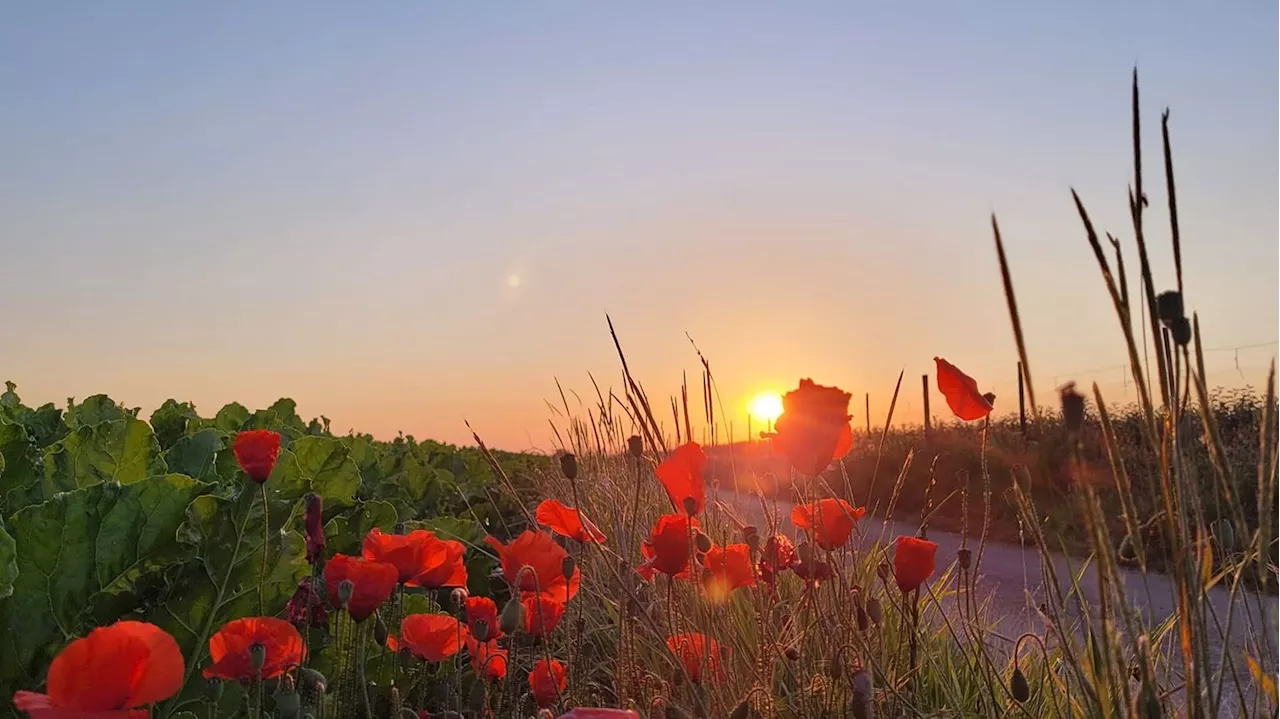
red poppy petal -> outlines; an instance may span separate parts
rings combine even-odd
[[[992,405],[981,393],[975,380],[941,357],[935,357],[938,389],[944,396],[952,412],[961,420],[968,421],[980,419],[991,413]]]

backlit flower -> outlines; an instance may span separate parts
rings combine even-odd
[[[857,520],[865,514],[865,507],[855,508],[843,499],[826,498],[804,505],[793,507],[791,520],[794,525],[805,530],[815,544],[821,548],[828,550],[833,550],[845,544],[849,538]]]
[[[410,649],[414,656],[425,661],[440,662],[453,656],[460,650],[468,633],[465,626],[452,616],[441,614],[422,613],[408,615],[402,620],[399,645]]]
[[[798,389],[788,392],[783,398],[784,413],[778,417],[775,426],[774,444],[787,457],[790,464],[800,473],[812,477],[820,475],[831,462],[844,456],[852,447],[852,435],[848,405],[851,395],[837,388],[819,385],[808,379],[801,379]]]
[[[37,719],[145,719],[149,713],[144,707],[170,698],[182,688],[184,677],[184,658],[174,638],[153,624],[133,621],[120,621],[111,625],[94,629],[86,636],[69,643],[53,660],[48,669],[47,694],[19,690],[13,697],[14,707]]]
[[[897,584],[901,591],[908,592],[916,589],[934,573],[937,543],[920,538],[908,536],[899,536],[895,543],[893,562],[893,573]]]
[[[564,666],[557,660],[538,659],[534,664],[528,676],[529,685],[534,698],[539,707],[548,707],[555,703],[566,686],[567,672]]]
[[[225,681],[249,681],[259,677],[263,679],[275,678],[301,663],[304,653],[302,638],[297,629],[287,621],[271,617],[248,617],[230,621],[209,639],[209,652],[212,663],[202,671],[205,678],[216,677]],[[255,665],[254,651],[262,651],[260,670]]]
[[[708,459],[700,445],[695,442],[688,442],[676,448],[656,469],[656,476],[665,489],[677,513],[695,515],[701,512],[705,506],[706,489],[703,474]]]
[[[239,432],[233,442],[233,452],[242,470],[254,481],[260,484],[265,482],[271,474],[279,454],[281,437],[279,433],[263,429]]]
[[[762,582],[771,583],[775,580],[776,574],[789,568],[796,559],[796,551],[793,543],[786,536],[779,534],[773,534],[766,542],[761,554],[758,569]]]
[[[706,554],[703,564],[707,571],[703,576],[704,585],[710,595],[721,599],[737,588],[755,585],[755,580],[748,545],[740,543],[723,546],[714,546]]]
[[[668,648],[682,665],[690,680],[700,684],[704,679],[717,680],[724,678],[724,673],[722,663],[721,648],[718,642],[700,633],[686,633],[668,637],[666,643]]]
[[[990,398],[979,391],[976,381],[943,358],[935,357],[938,390],[944,395],[948,405],[957,418],[967,421],[980,419],[989,415],[993,407]]]
[[[301,629],[309,624],[313,627],[322,627],[327,626],[328,620],[327,612],[323,600],[313,584],[313,577],[306,577],[301,580],[286,607],[286,613],[290,622]]]
[[[530,595],[522,601],[524,608],[525,633],[536,637],[547,636],[553,632],[565,613],[565,605],[561,602],[537,595]]]
[[[607,538],[595,525],[575,508],[566,505],[556,500],[548,499],[541,502],[535,511],[535,518],[538,523],[548,527],[552,532],[582,542],[592,541],[604,542]]]
[[[691,529],[696,530],[698,525],[697,520],[681,514],[669,514],[658,517],[649,539],[641,544],[641,552],[646,561],[637,571],[646,579],[651,579],[656,571],[676,578],[688,578],[691,566]]]
[[[391,595],[398,581],[397,568],[390,564],[339,554],[326,561],[323,574],[327,596],[333,606],[342,606],[339,595],[339,587],[344,580],[351,581],[352,593],[346,607],[353,620],[359,622],[373,614]]]
[[[362,557],[367,560],[385,563],[395,567],[398,574],[398,582],[405,583],[419,574],[423,570],[424,556],[427,540],[435,538],[433,533],[426,530],[416,530],[403,535],[385,533],[379,528],[375,527],[367,533],[362,542]]]
[[[486,537],[486,541],[498,554],[504,578],[510,586],[522,592],[534,592],[551,599],[564,602],[576,595],[580,581],[580,571],[575,567],[570,581],[566,579],[564,571],[565,560],[569,555],[548,532],[537,530],[526,530],[509,544],[505,545],[493,537]]]
[[[465,617],[471,634],[482,635],[478,625],[483,622],[485,629],[483,635],[485,639],[492,640],[497,639],[503,636],[499,626],[498,610],[494,601],[488,597],[478,596],[467,597],[464,606]]]
[[[497,640],[492,639],[486,642],[480,642],[473,636],[468,634],[465,641],[471,660],[472,669],[478,677],[483,677],[491,682],[497,682],[505,678],[507,672],[508,654],[507,650],[499,648]]]
[[[424,547],[422,569],[417,575],[407,582],[405,586],[431,588],[454,587],[465,587],[467,583],[467,573],[464,561],[465,545],[455,540],[443,540],[433,535]]]

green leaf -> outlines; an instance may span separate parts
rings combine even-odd
[[[36,452],[34,444],[26,430],[22,425],[0,418],[0,456],[4,457],[3,466],[0,470],[0,516],[6,516],[26,505],[25,493],[19,492],[18,503],[10,503],[7,498],[11,491],[37,487],[39,479],[36,469]]]
[[[338,553],[356,555],[360,554],[362,541],[369,531],[376,527],[391,533],[398,521],[395,507],[389,503],[375,500],[370,500],[362,503],[357,507],[330,520],[324,526],[326,548],[330,554]]]
[[[164,453],[164,460],[170,471],[177,472],[206,481],[215,481],[219,478],[216,462],[219,452],[225,448],[226,435],[216,429],[206,428],[193,434],[181,437]]]
[[[105,395],[100,394],[88,397],[82,403],[76,404],[68,399],[68,406],[63,416],[68,428],[73,431],[81,428],[123,419],[130,416],[122,407]]]
[[[17,554],[15,541],[7,532],[4,525],[0,522],[0,599],[10,596],[13,592],[14,584],[19,572],[16,560]]]
[[[92,622],[87,621],[94,603],[105,600],[118,615],[135,609],[144,578],[154,581],[162,568],[189,557],[190,548],[179,545],[175,536],[191,500],[210,486],[180,475],[161,475],[129,485],[104,483],[57,495],[42,504],[24,508],[12,517],[8,528],[15,541],[18,574],[10,597],[0,604],[0,686],[35,685],[53,655],[66,640],[83,633]]]
[[[267,486],[274,496],[287,499],[299,499],[308,492],[314,492],[323,498],[326,513],[332,515],[355,505],[361,480],[359,471],[344,445],[335,438],[304,436],[297,439],[290,449],[281,451],[273,471],[267,482]]]
[[[173,399],[167,399],[161,406],[153,412],[150,418],[150,423],[161,447],[166,450],[174,446],[187,432],[188,423],[199,418],[192,403],[187,402],[179,403]]]
[[[212,422],[213,427],[228,433],[235,433],[241,430],[250,418],[250,413],[244,406],[233,401],[218,411]]]
[[[311,572],[306,564],[303,537],[296,532],[281,532],[279,528],[289,514],[289,503],[272,502],[270,530],[264,526],[264,511],[257,485],[238,485],[229,496],[204,495],[188,504],[185,521],[177,532],[179,540],[191,546],[198,560],[188,563],[181,575],[172,579],[168,596],[151,614],[151,620],[171,633],[181,646],[187,659],[185,689],[157,715],[166,715],[204,692],[204,684],[197,671],[204,665],[209,637],[228,620],[246,616],[275,615],[282,611],[300,581]],[[264,552],[264,539],[270,541]],[[263,577],[264,553],[266,572]]]
[[[59,491],[68,491],[108,481],[129,484],[166,471],[166,466],[160,455],[159,446],[150,427],[146,422],[132,417],[90,426],[82,426],[63,440],[47,449],[44,458],[44,491],[46,499]]]

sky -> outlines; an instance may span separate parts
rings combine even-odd
[[[711,363],[721,398],[741,437],[749,397],[809,378],[854,392],[855,425],[869,393],[873,417],[883,417],[898,372],[905,372],[902,416],[920,414],[919,379],[941,354],[1003,398],[1016,397],[1016,356],[992,240],[990,214],[998,215],[1026,328],[1031,369],[1042,404],[1057,383],[1093,381],[1123,401],[1124,344],[1069,193],[1077,189],[1098,226],[1121,238],[1133,277],[1138,263],[1124,195],[1132,177],[1129,83],[1135,64],[1141,73],[1148,235],[1157,285],[1174,285],[1160,153],[1159,111],[1171,107],[1187,305],[1200,315],[1213,383],[1255,382],[1276,351],[1278,319],[1277,8],[1276,2],[1162,3],[740,2],[691,3],[64,2],[7,4],[0,12],[0,372],[29,404],[104,393],[147,412],[169,397],[193,401],[205,415],[233,399],[255,409],[289,395],[304,416],[328,415],[335,429],[470,442],[464,418],[493,446],[551,449],[548,401],[559,402],[555,381],[589,399],[591,379],[620,391],[620,370],[605,318],[612,317],[633,373],[660,403],[699,367],[690,336]]]

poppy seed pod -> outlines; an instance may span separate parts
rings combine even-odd
[[[490,637],[490,631],[489,622],[483,619],[478,619],[471,624],[470,630],[472,634],[477,641],[483,643],[488,641]]]
[[[293,688],[292,679],[287,675],[283,675],[273,695],[273,699],[278,715],[282,717],[298,716],[301,709],[301,697]]]
[[[404,522],[399,522],[394,525],[393,530],[394,535],[405,535],[407,528]]]
[[[866,609],[869,618],[877,627],[881,624],[883,619],[881,602],[877,597],[872,597],[867,600]]]
[[[697,501],[691,497],[687,497],[682,500],[682,505],[684,510],[687,515],[692,516],[697,513]]]
[[[704,554],[711,551],[713,544],[709,536],[701,532],[697,532],[695,539],[695,543],[698,551]]]
[[[346,608],[352,598],[354,591],[354,583],[348,579],[344,579],[339,583],[337,592],[339,603],[342,608]]]
[[[1085,397],[1075,390],[1075,382],[1070,382],[1059,389],[1064,423],[1069,432],[1079,432],[1082,428],[1084,423],[1085,407]]]
[[[643,456],[644,443],[642,437],[633,434],[627,441],[629,454],[638,459]]]
[[[520,600],[518,595],[513,595],[506,604],[501,613],[499,621],[499,627],[502,632],[508,634],[515,634],[524,624],[524,607]]]
[[[565,452],[560,455],[560,467],[563,474],[568,480],[575,480],[578,475],[578,467],[575,455],[571,453]]]
[[[206,680],[208,695],[215,704],[221,699],[224,687],[221,679],[217,677],[211,677]]]
[[[887,563],[889,562],[881,561],[877,567],[877,573],[881,580],[887,580],[892,574],[891,566]]]
[[[561,570],[566,582],[572,582],[572,579],[576,571],[576,562],[572,556],[566,556],[562,561],[561,566]]]
[[[760,538],[758,529],[754,525],[749,525],[743,528],[742,532],[745,542],[753,553],[758,553],[760,549]]]
[[[375,615],[374,635],[375,642],[378,646],[383,647],[387,646],[389,635],[389,631],[387,626],[380,613]]]
[[[859,631],[866,632],[869,627],[869,615],[866,609],[863,605],[861,601],[857,601],[855,607],[855,613],[856,621]]]
[[[1185,315],[1182,294],[1176,290],[1172,290],[1161,293],[1156,297],[1157,315],[1162,322],[1169,325],[1178,319],[1184,319]]]
[[[959,565],[963,570],[967,570],[970,568],[972,561],[972,551],[966,547],[961,547],[957,553]]]
[[[250,660],[254,670],[260,673],[266,661],[266,648],[264,644],[256,642],[250,646],[249,651]]]
[[[1018,667],[1015,666],[1010,682],[1010,691],[1014,699],[1020,703],[1024,703],[1030,699],[1030,686],[1025,676]]]

